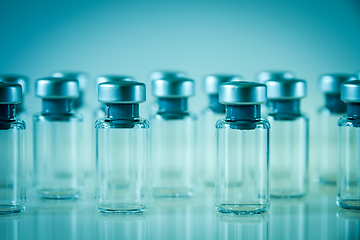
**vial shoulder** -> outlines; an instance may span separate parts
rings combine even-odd
[[[196,121],[197,119],[197,115],[193,113],[189,112],[157,112],[157,113],[150,116],[150,122],[155,121],[174,121],[178,120],[187,121]]]
[[[360,127],[360,118],[358,118],[351,116],[346,116],[348,115],[341,117],[338,121],[338,126],[341,127]]]
[[[258,118],[250,120],[241,120],[229,119],[225,118],[223,119],[219,119],[216,123],[216,128],[219,129],[223,128],[248,129],[246,128],[253,129],[258,128],[263,129],[267,129],[267,130],[271,128],[269,121],[265,118]]]
[[[271,114],[270,112],[266,118],[271,122],[274,121],[303,121],[308,122],[309,120],[309,116],[308,114],[303,112],[291,113],[275,113],[271,112]]]
[[[149,120],[148,120],[144,118],[122,119],[101,118],[101,119],[96,120],[95,124],[95,128],[98,129],[117,128],[124,128],[143,129],[149,129],[150,125]]]
[[[40,113],[42,112],[35,114],[33,117],[34,122],[55,122],[53,121],[62,122],[68,122],[72,121],[81,122],[83,121],[83,118],[81,114],[73,113],[75,112],[65,113]]]
[[[14,129],[21,130],[25,130],[26,128],[26,124],[22,119],[18,118],[13,118],[15,119],[7,120],[0,120],[0,129],[3,130],[10,130]]]

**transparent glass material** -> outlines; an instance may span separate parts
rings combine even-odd
[[[283,114],[270,113],[268,117],[271,127],[270,162],[270,193],[271,197],[286,198],[300,197],[305,196],[308,192],[308,117],[296,111],[295,113]]]
[[[25,139],[25,123],[20,119],[13,118],[8,120],[0,119],[0,215],[5,214],[19,213],[25,210],[26,196],[25,147],[24,143]]]
[[[84,169],[82,165],[82,132],[83,128],[80,116],[72,112],[64,113],[39,114],[34,116],[34,188],[39,197],[53,199],[71,199],[80,197],[84,187]]]
[[[215,126],[217,121],[225,117],[225,113],[217,113],[213,111],[208,107],[201,112],[200,123],[201,121],[200,128],[200,137],[199,141],[200,149],[199,155],[202,160],[200,168],[203,183],[207,186],[215,187],[215,180],[216,158],[216,130]]]
[[[196,189],[196,161],[195,157],[196,153],[196,116],[185,112],[180,112],[176,113],[161,113],[151,116],[150,120],[151,124],[151,184],[153,197],[189,197],[193,195]]]
[[[148,208],[149,204],[149,179],[148,175],[149,171],[148,150],[149,124],[148,120],[141,118],[118,119],[114,120],[108,118],[98,119],[95,126],[96,132],[96,179],[97,183],[96,192],[96,204],[100,212],[125,213],[130,213],[141,212]]]
[[[338,188],[337,202],[340,207],[350,209],[355,209],[360,210],[360,140],[360,118],[345,116],[339,119],[338,126],[340,127],[339,150],[339,157],[340,155],[339,163],[337,188]]]
[[[269,180],[268,169],[269,131],[270,127],[269,122],[265,119],[258,118],[253,120],[234,120],[225,118],[218,121],[216,125],[217,137],[217,155],[216,178],[216,207],[218,211],[226,213],[245,214],[254,214],[268,211],[269,207]]]
[[[331,113],[328,108],[323,108],[319,109],[318,114],[318,122],[322,124],[317,125],[318,129],[318,137],[319,151],[317,171],[318,173],[317,180],[322,183],[327,184],[336,185],[337,181],[338,161],[339,156],[338,149],[338,137],[339,131],[337,125],[338,120],[345,114],[337,113]]]

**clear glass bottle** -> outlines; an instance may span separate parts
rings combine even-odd
[[[106,213],[132,213],[141,212],[147,209],[149,205],[150,188],[149,181],[148,140],[149,124],[148,120],[139,117],[139,103],[145,102],[146,98],[146,89],[144,83],[132,81],[114,82],[103,82],[99,86],[98,100],[106,105],[106,118],[98,119],[95,124],[96,134],[96,180],[97,184],[96,191],[96,203],[99,211]]]
[[[215,186],[215,179],[216,157],[216,142],[215,135],[216,131],[215,126],[217,120],[225,117],[225,106],[219,102],[219,84],[233,80],[243,80],[242,76],[232,75],[215,74],[205,76],[203,83],[204,89],[209,98],[209,106],[202,111],[200,117],[201,126],[200,124],[199,149],[199,155],[201,159],[201,167],[200,165],[202,180],[205,186]]]
[[[318,110],[318,122],[321,122],[317,129],[318,144],[319,144],[317,173],[316,180],[324,184],[336,185],[337,180],[338,158],[338,132],[337,123],[340,117],[344,116],[347,111],[347,106],[340,98],[340,87],[343,82],[356,79],[356,75],[352,74],[325,74],[319,77],[319,87],[325,98],[325,105]]]
[[[220,85],[219,94],[219,102],[226,105],[225,118],[217,121],[216,126],[217,150],[216,181],[216,208],[219,212],[239,214],[255,214],[268,211],[270,205],[269,200],[269,178],[268,174],[269,138],[270,123],[265,119],[261,118],[261,104],[266,103],[266,85],[260,83],[244,81],[231,81]]]
[[[337,199],[337,204],[343,208],[360,210],[360,146],[360,80],[354,80],[352,81],[347,81],[341,85],[341,100],[347,103],[348,108],[347,111],[347,115],[339,119],[338,124],[340,130],[339,145],[338,180],[337,183],[338,192]]]
[[[21,103],[22,97],[22,89],[20,84],[0,82],[0,162],[0,215],[18,213],[25,210],[26,198],[26,184],[25,161],[25,147],[24,143],[25,125],[24,121],[16,117],[17,105]]]
[[[22,102],[16,105],[16,114],[20,119],[24,120],[26,124],[25,145],[26,159],[25,157],[26,167],[26,173],[27,177],[26,178],[28,182],[32,182],[33,176],[33,123],[32,118],[33,114],[31,109],[26,105],[26,101],[25,97],[28,92],[29,78],[25,76],[16,74],[0,74],[0,82],[7,82],[20,84],[22,87]]]
[[[81,117],[72,111],[72,100],[78,98],[79,92],[78,81],[73,79],[48,77],[48,78],[37,79],[35,83],[35,95],[42,99],[42,111],[34,116],[34,187],[36,192],[40,198],[57,199],[69,199],[78,198],[81,194],[84,187],[84,170],[81,159],[82,153],[82,121]]]
[[[189,197],[194,194],[196,187],[196,116],[187,110],[187,103],[188,97],[194,96],[194,81],[186,78],[171,78],[167,79],[152,80],[152,92],[154,96],[158,98],[158,104],[159,108],[156,114],[150,117],[151,127],[151,183],[153,196],[158,197]]]
[[[270,80],[266,82],[268,89],[268,97],[270,108],[268,119],[271,125],[270,166],[270,180],[271,184],[270,193],[271,197],[284,198],[302,197],[308,193],[308,118],[300,109],[300,100],[306,96],[306,81],[297,79],[287,80]]]

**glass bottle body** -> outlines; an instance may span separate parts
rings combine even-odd
[[[34,116],[34,187],[39,197],[53,199],[71,199],[78,198],[82,193],[84,186],[84,170],[81,165],[82,135],[82,120],[79,116],[71,112],[65,113],[43,113]]]
[[[299,112],[291,113],[275,113],[273,112],[269,114],[268,119],[271,125],[270,165],[270,179],[271,183],[270,192],[271,197],[284,198],[302,197],[308,193],[308,117]]]
[[[339,119],[338,125],[340,129],[339,136],[339,151],[338,174],[338,180],[337,185],[338,191],[337,202],[340,207],[350,209],[360,209],[360,139],[360,119],[355,117],[349,116],[345,116]]]
[[[151,125],[151,179],[152,194],[157,197],[189,197],[193,195],[196,187],[196,161],[195,157],[196,151],[196,116],[185,112],[169,113],[165,112],[159,112],[150,118]]]
[[[270,125],[266,119],[257,118],[252,120],[237,120],[225,118],[218,120],[216,125],[217,145],[216,187],[216,207],[218,211],[226,213],[245,214],[252,214],[266,212],[269,208],[269,180],[268,169],[269,133]]]
[[[26,198],[26,185],[25,150],[25,123],[20,119],[13,118],[11,119],[0,119],[0,153],[1,151],[0,160],[0,215],[5,214],[19,213],[25,210]]]
[[[148,208],[149,204],[149,181],[148,172],[149,168],[148,159],[148,140],[149,124],[148,120],[140,118],[116,119],[103,118],[98,120],[95,125],[96,133],[96,178],[97,184],[96,191],[96,203],[99,211],[107,213],[132,213],[141,212]]]

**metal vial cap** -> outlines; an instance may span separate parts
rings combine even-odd
[[[223,83],[235,80],[242,80],[244,79],[240,76],[236,75],[230,75],[216,74],[212,74],[214,75],[209,75],[205,76],[203,81],[204,91],[208,94],[218,94],[219,92],[219,85]]]
[[[89,78],[87,73],[83,72],[62,71],[61,71],[56,71],[58,72],[53,72],[51,76],[54,77],[61,78],[65,78],[76,79],[79,83],[79,90],[82,91],[86,91],[87,86],[88,84],[88,80]]]
[[[62,78],[52,77],[48,77],[46,78],[41,78],[36,80],[35,83],[35,95],[38,97],[46,99],[57,99],[78,98],[79,96],[79,85],[78,81],[72,78]]]
[[[269,80],[278,79],[291,79],[295,78],[295,74],[289,71],[262,71],[257,73],[256,80],[257,82],[264,83]]]
[[[322,92],[332,94],[340,94],[341,88],[341,84],[347,81],[354,80],[358,79],[356,78],[358,77],[354,74],[325,74],[320,76],[319,81],[319,87]]]
[[[172,71],[164,70],[162,71],[155,71],[151,72],[149,77],[150,81],[161,79],[181,78],[186,78],[187,76],[188,75],[184,72],[180,71]]]
[[[100,83],[98,87],[98,101],[105,103],[113,103],[134,104],[141,103],[146,101],[146,86],[144,83],[133,81],[113,81],[109,82]]]
[[[159,79],[151,81],[152,87],[152,94],[157,97],[162,98],[184,98],[194,96],[195,92],[194,80],[186,78],[162,78],[164,79]]]
[[[98,76],[95,80],[95,92],[99,91],[98,90],[98,85],[101,83],[115,81],[134,81],[134,78],[130,76],[118,75],[100,75],[102,76]]]
[[[232,81],[230,82],[222,83],[219,88],[219,102],[226,105],[258,105],[266,103],[267,99],[266,94],[267,88],[265,84],[255,82],[247,81]]]
[[[305,80],[295,79],[280,79],[276,80],[272,80],[266,81],[266,84],[268,88],[267,94],[267,98],[270,100],[286,100],[299,99],[304,98],[307,94],[307,89],[306,82]]]
[[[355,102],[360,102],[360,80],[351,80],[353,81],[348,81],[341,84],[341,100],[348,103]]]
[[[12,74],[1,74],[0,77],[0,82],[8,82],[20,84],[22,87],[22,92],[23,94],[27,93],[28,89],[28,85],[29,79],[28,77],[22,75]]]
[[[0,104],[18,104],[22,102],[22,87],[20,84],[7,82],[0,82]]]

